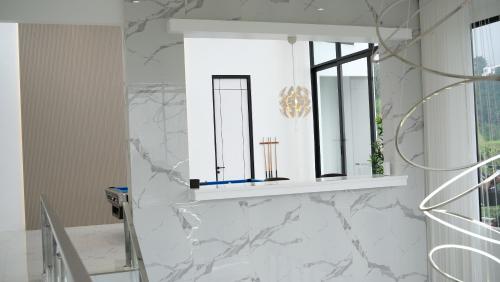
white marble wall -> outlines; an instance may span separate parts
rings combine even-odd
[[[189,0],[187,10],[183,0],[155,0],[135,4],[125,2],[128,92],[131,177],[135,224],[151,281],[427,281],[425,222],[417,207],[424,194],[424,179],[422,173],[404,165],[395,155],[392,143],[396,121],[409,105],[421,97],[419,73],[392,61],[381,67],[386,141],[386,158],[392,161],[395,173],[409,175],[409,186],[366,191],[337,192],[303,195],[203,202],[188,202],[186,195],[188,173],[183,54],[182,38],[166,34],[166,19],[173,17],[248,20],[370,25],[372,20],[364,1],[257,0],[249,1],[219,0],[210,1]],[[404,133],[403,147],[417,160],[422,160],[423,121],[417,116],[414,123]],[[401,7],[403,12],[387,18],[386,24],[398,22],[398,16],[406,15],[408,7]],[[326,8],[325,12],[317,12],[316,7]],[[410,53],[419,56],[418,48]]]

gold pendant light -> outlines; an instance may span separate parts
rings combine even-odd
[[[281,112],[285,117],[290,118],[298,118],[307,116],[311,110],[311,102],[310,98],[309,91],[306,87],[300,86],[296,86],[295,77],[294,45],[296,41],[296,36],[289,36],[287,41],[291,44],[292,54],[292,65],[293,81],[293,85],[288,87],[284,87],[280,93],[280,108]]]

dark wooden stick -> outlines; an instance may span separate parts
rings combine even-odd
[[[278,175],[278,171],[277,154],[277,139],[275,136],[274,145],[274,151],[275,167],[275,176],[277,179]]]
[[[272,151],[272,145],[270,144],[271,140],[271,137],[268,137],[269,144],[268,145],[269,149],[268,154],[269,152],[269,160],[270,168],[269,166],[270,175],[272,176],[270,176],[272,179],[273,175],[273,168]]]
[[[264,144],[264,140],[265,140],[263,137],[263,142],[259,143],[264,145],[263,148],[264,155],[265,169],[265,178],[268,178],[267,161],[266,146]]]

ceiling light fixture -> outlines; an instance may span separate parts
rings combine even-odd
[[[295,118],[306,117],[311,110],[311,101],[309,96],[309,90],[305,87],[296,85],[295,76],[294,44],[295,44],[297,39],[296,36],[289,36],[287,41],[291,44],[293,84],[293,85],[289,87],[284,87],[280,94],[280,104],[281,112],[285,117],[290,118]]]

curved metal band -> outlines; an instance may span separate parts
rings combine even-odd
[[[500,240],[495,239],[472,232],[461,227],[455,225],[432,214],[432,212],[439,213],[454,217],[468,222],[481,228],[486,229],[495,233],[500,234],[495,230],[481,222],[452,213],[446,211],[438,210],[434,210],[430,212],[425,210],[424,215],[425,215],[432,220],[446,227],[461,233],[496,245],[500,245]]]
[[[472,186],[463,192],[457,195],[439,203],[431,206],[424,206],[424,202],[421,203],[420,208],[421,211],[426,211],[433,210],[437,208],[439,208],[445,205],[461,198],[480,187],[492,181],[498,176],[500,175],[500,171],[497,171],[484,180],[478,184]]]
[[[448,278],[458,282],[462,282],[464,281],[442,270],[437,264],[434,259],[434,254],[439,251],[449,249],[456,249],[463,250],[475,253],[488,258],[499,264],[500,264],[500,260],[499,258],[479,249],[461,245],[450,244],[446,244],[444,245],[440,245],[433,248],[429,253],[428,257],[432,267],[440,273]]]
[[[382,40],[380,38],[378,39],[382,41],[381,46],[382,44],[386,49],[390,50],[389,55],[381,56],[376,62],[380,62],[395,56],[396,55],[410,47],[419,41],[428,34],[433,31],[449,18],[454,15],[462,9],[467,3],[472,0],[464,0],[461,4],[456,7],[451,11],[440,19],[429,28],[422,32],[416,37],[410,41],[403,45],[403,47],[396,50],[392,50],[383,44],[384,43],[392,37],[392,34],[386,38]],[[393,3],[384,9],[378,17],[378,21],[380,22],[380,18],[384,16],[389,10],[396,6],[395,4],[399,4],[403,2],[409,0],[400,0]],[[410,18],[410,19],[419,14],[424,6],[421,6]],[[400,25],[393,33],[397,32],[401,27]],[[424,5],[429,3],[433,1],[426,2]]]
[[[414,68],[441,76],[459,79],[461,80],[447,85],[426,96],[417,103],[404,115],[396,129],[395,140],[395,146],[398,153],[404,161],[415,167],[430,171],[448,171],[465,170],[438,187],[432,192],[420,203],[419,208],[428,218],[443,226],[468,236],[500,246],[500,232],[481,222],[461,215],[438,209],[463,197],[485,184],[490,182],[500,175],[498,171],[479,183],[471,186],[458,194],[433,205],[428,204],[436,195],[449,187],[468,174],[485,165],[500,159],[500,155],[494,156],[484,161],[448,168],[427,166],[416,163],[404,155],[399,145],[400,137],[400,132],[407,121],[417,108],[445,91],[452,89],[459,86],[477,81],[500,81],[500,75],[480,76],[450,73],[416,63],[401,56],[399,54],[418,42],[468,5],[472,0],[464,0],[453,9],[440,18],[428,28],[410,40],[393,48],[389,47],[386,41],[399,31],[403,25],[407,24],[417,15],[421,13],[423,6],[419,8],[408,17],[407,21],[402,24],[386,38],[382,38],[380,31],[381,19],[396,6],[408,0],[396,0],[383,9],[380,13],[376,12],[372,5],[365,0],[375,19],[376,31],[380,46],[386,50],[384,54],[379,53],[382,48],[378,49],[379,58],[375,59],[373,54],[372,61],[376,63],[394,57],[403,63]],[[487,252],[471,247],[460,245],[440,245],[432,249],[429,253],[429,260],[434,269],[446,277],[456,281],[463,282],[460,279],[441,269],[434,260],[434,254],[439,251],[453,249],[459,249],[478,254],[488,258],[499,264],[499,258]],[[440,218],[439,215],[443,215],[457,219],[489,231],[489,235],[494,234],[498,237],[492,238],[473,232],[454,223],[448,218]]]
[[[469,173],[477,169],[482,166],[500,159],[500,154],[480,162],[473,166],[465,170],[459,174],[454,177],[450,179],[430,193],[428,196],[426,196],[419,206],[420,210],[425,211],[430,210],[430,208],[426,206],[427,203],[440,192]],[[453,201],[459,198],[455,197]],[[452,201],[447,201],[447,203],[448,203]],[[459,195],[461,198],[463,195],[462,196]]]
[[[450,73],[423,66],[422,64],[418,64],[404,58],[397,54],[406,49],[417,41],[421,40],[423,37],[433,31],[448,19],[466,6],[471,0],[465,0],[454,9],[446,15],[440,19],[428,29],[422,32],[414,39],[407,44],[407,46],[400,49],[396,52],[389,47],[386,42],[387,39],[382,38],[380,31],[380,24],[382,16],[389,11],[398,4],[408,0],[398,0],[391,4],[382,11],[380,15],[376,13],[373,7],[366,1],[370,8],[375,19],[375,26],[377,38],[379,39],[379,43],[389,54],[384,59],[394,57],[406,64],[412,66],[421,70],[443,76],[460,79],[465,79],[465,80],[478,78],[478,76],[470,75],[466,75]],[[495,80],[500,80],[500,75],[491,76]],[[377,62],[382,61],[379,59],[373,61]]]
[[[402,159],[411,165],[425,170],[438,171],[453,171],[465,169],[469,168],[478,164],[478,162],[468,164],[459,166],[446,168],[436,167],[427,166],[419,164],[413,161],[404,154],[401,149],[399,144],[400,138],[400,132],[402,128],[410,116],[415,112],[417,108],[430,100],[435,97],[443,93],[443,91],[448,91],[457,86],[469,83],[476,81],[487,80],[491,80],[491,77],[486,76],[484,77],[479,77],[475,79],[471,80],[465,80],[459,81],[449,85],[447,85],[437,90],[426,96],[418,102],[404,115],[399,124],[396,130],[395,137],[395,147],[398,153]]]

